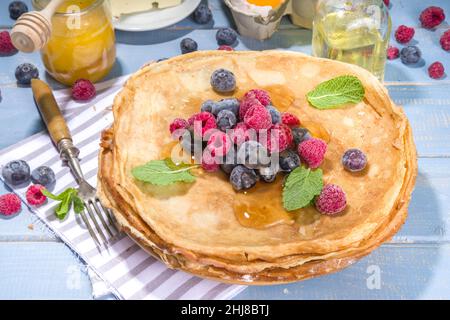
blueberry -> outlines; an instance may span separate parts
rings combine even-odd
[[[270,163],[270,157],[268,156],[266,148],[262,147],[264,146],[257,141],[251,140],[242,143],[238,150],[237,155],[237,163],[244,165],[249,168],[254,169],[266,166]]]
[[[218,115],[220,111],[224,110],[228,110],[232,112],[237,117],[239,112],[239,108],[240,102],[235,98],[227,98],[219,101],[214,104],[211,112],[216,116]]]
[[[270,105],[266,107],[269,111],[272,119],[272,124],[282,123],[281,122],[281,115],[280,113],[274,106]]]
[[[28,85],[30,84],[32,79],[36,79],[39,78],[39,72],[37,68],[33,65],[29,63],[23,63],[16,68],[15,75],[16,78],[18,83],[24,85]]]
[[[182,54],[184,54],[192,52],[197,51],[198,47],[197,43],[192,39],[190,38],[185,38],[180,42],[180,46]]]
[[[286,150],[282,152],[281,152],[279,156],[279,161],[280,167],[283,171],[288,172],[290,172],[296,168],[300,166],[301,163],[300,158],[298,154],[292,150]]]
[[[207,100],[203,102],[201,108],[201,112],[207,112],[212,113],[213,108],[216,103],[212,100]]]
[[[236,42],[237,36],[237,35],[236,31],[230,28],[221,28],[217,31],[216,35],[216,39],[219,45],[227,45],[231,46],[232,45]]]
[[[254,170],[253,170],[241,165],[237,165],[231,172],[229,180],[235,190],[239,191],[249,189],[255,185],[257,181],[257,176]]]
[[[210,83],[214,90],[221,93],[225,93],[234,91],[236,87],[236,80],[234,75],[232,72],[225,69],[217,69],[219,70],[215,70],[211,76]]]
[[[220,165],[221,170],[225,172],[226,174],[230,174],[233,169],[237,166],[237,152],[235,148],[234,148],[229,151],[224,159],[223,163],[221,164]]]
[[[206,24],[210,22],[212,18],[212,13],[207,4],[202,3],[196,8],[193,14],[193,18],[196,23],[202,24]]]
[[[408,46],[404,48],[403,48],[400,53],[401,62],[407,65],[412,64],[414,64],[420,61],[422,55],[420,49],[416,46]]]
[[[361,171],[366,167],[367,163],[367,158],[366,156],[361,150],[353,148],[354,149],[350,149],[345,152],[342,158],[342,163],[343,165],[348,171],[355,172]]]
[[[31,174],[31,181],[35,184],[39,184],[49,189],[56,183],[56,179],[54,171],[50,168],[46,166],[40,166],[32,171]]]
[[[278,171],[279,168],[265,167],[263,167],[258,170],[258,171],[260,178],[265,182],[269,183],[273,182],[276,178]]]
[[[16,186],[24,184],[29,183],[30,179],[30,168],[28,164],[23,160],[15,160],[8,163],[3,167],[2,171],[2,175],[8,184]]]
[[[28,8],[26,4],[24,2],[20,1],[14,1],[9,4],[9,10],[10,18],[16,20],[24,13],[28,12]]]
[[[236,117],[234,113],[228,110],[224,110],[220,111],[217,117],[217,126],[220,130],[225,132],[227,129],[231,129],[232,128],[236,125],[237,121]]]
[[[308,130],[304,128],[292,128],[292,133],[295,144],[297,146],[302,142],[311,138],[311,136]]]

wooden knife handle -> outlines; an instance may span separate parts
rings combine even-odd
[[[70,132],[68,128],[65,120],[58,106],[51,89],[46,83],[38,79],[32,79],[31,85],[35,101],[37,105],[41,115],[47,127],[49,133],[53,142],[57,145],[63,139],[67,139],[72,140]]]

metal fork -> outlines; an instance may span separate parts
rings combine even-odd
[[[109,240],[114,239],[119,233],[112,211],[104,206],[96,194],[96,189],[89,184],[85,179],[82,172],[78,157],[80,151],[73,144],[70,132],[49,86],[45,82],[33,78],[32,83],[33,94],[42,117],[46,125],[52,140],[57,147],[60,153],[61,159],[67,163],[78,185],[78,195],[83,202],[84,208],[80,215],[89,233],[98,246],[103,245],[91,225],[91,220],[104,245],[108,244]],[[100,223],[109,236],[107,237],[101,227]]]

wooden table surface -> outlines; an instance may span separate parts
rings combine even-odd
[[[447,21],[433,31],[421,28],[418,19],[421,10],[430,5],[438,5],[444,8],[450,22],[450,0],[391,0],[392,6],[390,10],[394,29],[402,23],[416,28],[415,43],[422,49],[425,66],[414,68],[407,67],[398,60],[387,62],[385,82],[391,96],[396,103],[403,106],[412,124],[419,157],[419,173],[406,224],[393,239],[356,264],[338,273],[294,284],[262,287],[249,287],[235,298],[248,299],[450,299],[450,80],[448,75],[442,80],[433,80],[428,77],[427,66],[435,61],[441,61],[450,74],[450,54],[439,47],[439,36],[450,27]],[[91,299],[91,285],[82,263],[61,241],[56,238],[24,208],[19,215],[12,218],[0,217],[0,299]],[[158,31],[138,33],[117,32],[118,61],[108,79],[134,72],[147,61],[179,54],[179,41],[186,36],[198,41],[199,49],[216,49],[215,32],[218,27],[234,25],[229,12],[220,0],[210,0],[210,6],[213,10],[214,22],[207,25],[197,25],[189,18],[173,26]],[[42,78],[50,82],[55,89],[62,87],[46,76],[39,55],[19,53],[8,57],[0,57],[0,87],[2,98],[0,105],[0,150],[44,129],[33,101],[30,88],[17,86],[14,76],[15,67],[22,62],[30,62],[38,66]],[[260,50],[277,48],[311,53],[311,31],[294,27],[285,17],[280,29],[270,40],[262,42],[246,38],[239,38],[238,50]],[[14,21],[9,18],[7,8],[9,1],[2,0],[0,4],[0,29],[10,29]],[[7,192],[5,186],[0,186],[0,194]]]

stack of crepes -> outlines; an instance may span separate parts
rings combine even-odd
[[[172,268],[178,268],[199,276],[230,283],[257,284],[271,284],[296,281],[336,271],[348,266],[369,253],[397,232],[406,219],[407,209],[417,172],[416,151],[408,121],[402,110],[392,102],[382,84],[368,72],[359,67],[329,60],[314,58],[303,54],[283,51],[245,52],[203,51],[184,55],[144,67],[130,78],[116,98],[113,107],[114,125],[103,133],[99,161],[99,193],[102,200],[111,208],[123,230],[146,250]],[[187,118],[198,111],[203,100],[224,98],[210,87],[210,77],[213,71],[220,68],[231,70],[236,75],[237,89],[233,96],[239,97],[249,89],[258,88],[268,90],[275,105],[298,116],[301,120],[319,123],[329,131],[330,139],[323,167],[324,183],[338,184],[346,191],[348,206],[344,213],[333,217],[322,215],[312,208],[300,213],[293,223],[276,225],[261,229],[245,227],[236,219],[233,206],[237,194],[223,175],[197,172],[197,181],[191,184],[179,183],[163,187],[137,182],[131,174],[132,168],[167,156],[167,147],[173,141],[168,129],[170,122],[175,118]],[[356,75],[365,87],[365,98],[360,103],[330,110],[317,110],[307,103],[306,94],[321,82],[337,76]],[[343,153],[350,147],[360,148],[366,153],[369,163],[363,174],[353,174],[343,169],[340,161]]]

